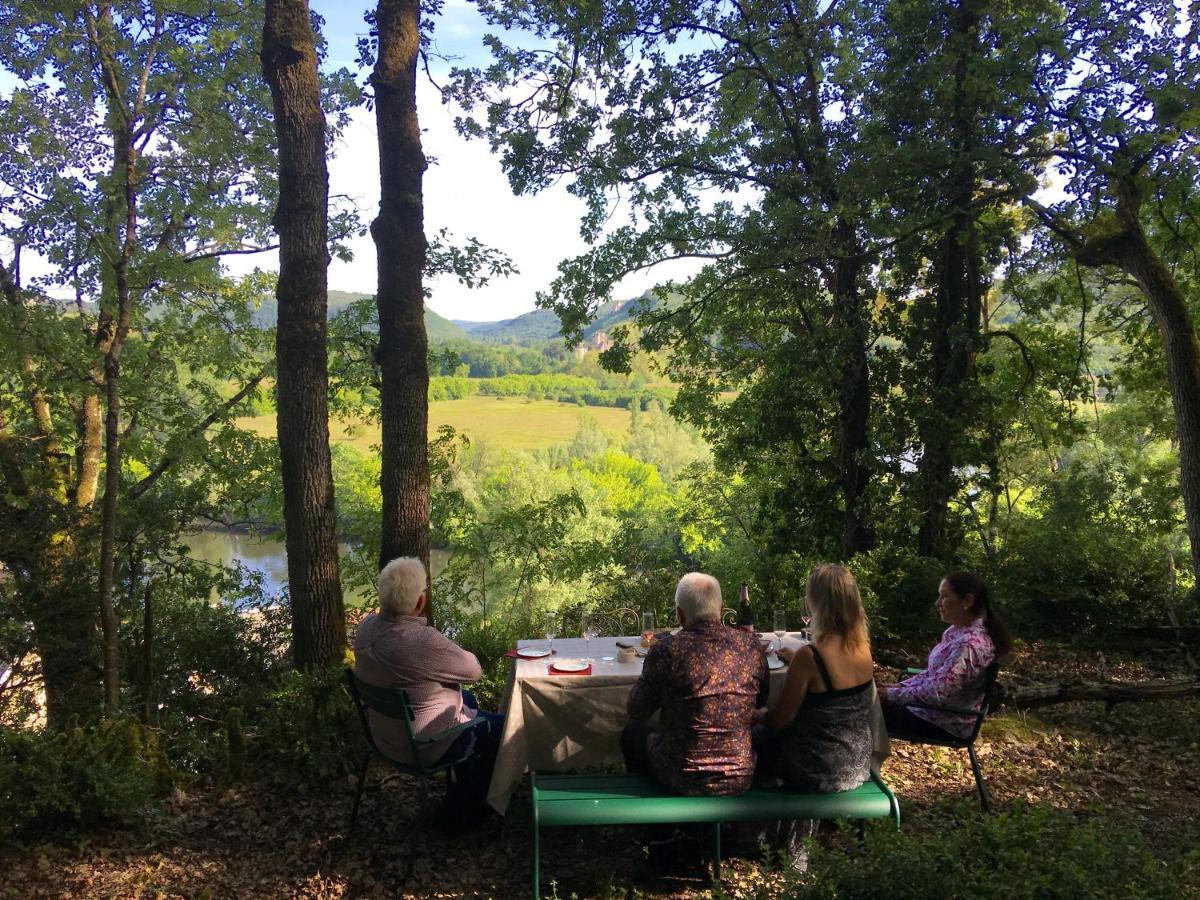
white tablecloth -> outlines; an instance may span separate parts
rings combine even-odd
[[[591,640],[592,675],[555,675],[548,672],[551,659],[514,659],[501,709],[506,718],[495,768],[489,788],[487,803],[503,815],[511,796],[526,771],[554,771],[622,764],[619,736],[627,721],[626,702],[630,689],[641,675],[642,657],[628,664],[617,661],[616,640],[637,645],[640,637],[600,638]],[[879,702],[875,697],[872,729],[875,747],[873,762],[876,767],[890,753]],[[587,656],[583,639],[555,639],[553,661]],[[787,669],[783,668],[771,671],[771,703],[782,689]],[[804,645],[796,632],[784,637],[784,645],[794,648]],[[520,641],[518,647],[548,647],[547,641]]]

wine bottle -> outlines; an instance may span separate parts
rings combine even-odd
[[[755,617],[753,608],[750,600],[748,582],[741,582],[737,622],[740,628],[753,633],[755,629]]]

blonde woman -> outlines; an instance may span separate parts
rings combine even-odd
[[[781,779],[785,785],[807,792],[837,792],[855,788],[869,779],[872,744],[870,725],[872,706],[873,664],[865,615],[855,578],[843,565],[825,564],[814,568],[807,582],[805,601],[811,617],[812,642],[797,651],[780,649],[779,656],[790,665],[785,684],[775,704],[764,715],[765,728],[757,743],[759,777]]]

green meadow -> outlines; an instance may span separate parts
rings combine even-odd
[[[570,441],[576,435],[583,420],[591,418],[603,431],[622,438],[630,433],[630,414],[628,410],[614,407],[588,407],[548,400],[532,400],[516,397],[471,396],[463,399],[431,402],[429,406],[429,430],[432,437],[442,425],[448,425],[465,434],[472,442],[518,450],[535,450]],[[348,445],[363,452],[369,452],[380,440],[378,425],[342,420],[331,421],[330,434],[332,443]],[[263,436],[274,436],[276,427],[275,414],[270,414],[240,419],[241,425]]]

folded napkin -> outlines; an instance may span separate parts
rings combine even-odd
[[[548,669],[548,673],[554,675],[568,676],[577,675],[592,675],[592,667],[590,664],[587,668],[577,671],[559,671],[552,663]]]

